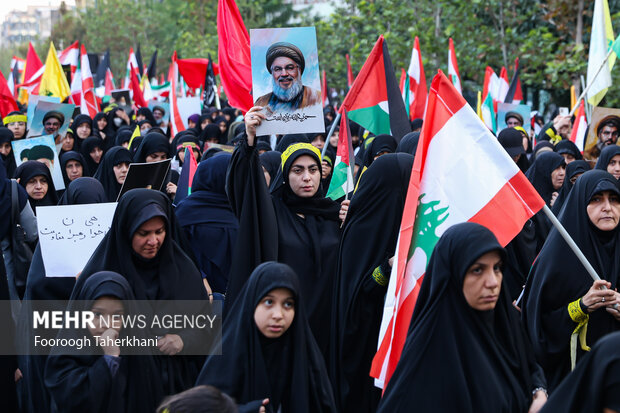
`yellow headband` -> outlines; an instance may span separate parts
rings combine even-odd
[[[320,164],[321,160],[321,154],[319,150],[314,146],[308,143],[301,142],[290,145],[282,154],[281,157],[281,167],[284,171],[284,166],[289,157],[295,152],[299,150],[305,149],[310,151],[315,154],[319,161]]]
[[[517,126],[513,128],[517,130],[518,130],[523,133],[527,136],[527,131],[521,126]]]
[[[4,125],[15,122],[27,122],[27,116],[22,114],[23,115],[13,115],[4,117],[3,120]]]

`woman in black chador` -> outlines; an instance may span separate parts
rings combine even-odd
[[[429,261],[414,311],[400,360],[388,384],[379,406],[379,413],[409,412],[520,413],[538,410],[546,399],[544,378],[540,367],[535,363],[533,353],[519,319],[518,311],[513,307],[502,282],[502,268],[505,252],[491,231],[476,223],[462,223],[450,227],[437,242]]]
[[[620,192],[617,181],[610,173],[592,169],[578,178],[558,218],[602,280],[595,283],[556,229],[552,231],[533,265],[525,290],[522,315],[539,362],[545,371],[551,390],[571,371],[571,366],[585,354],[588,348],[605,335],[620,329],[620,313],[612,307],[620,301],[618,293],[613,291],[617,286],[620,269],[620,248],[618,224],[620,217]],[[600,290],[603,285],[609,290]]]
[[[242,412],[258,412],[258,408],[267,398],[266,412],[301,413],[336,412],[332,391],[324,362],[309,327],[302,300],[303,296],[297,276],[289,265],[267,261],[256,268],[234,302],[223,326],[222,355],[212,355],[206,362],[197,381],[197,385],[206,384],[214,386],[232,397],[243,406]],[[252,411],[249,406],[257,406]]]
[[[247,139],[243,139],[233,154],[227,177],[227,192],[232,209],[239,219],[239,233],[227,293],[228,305],[232,303],[251,272],[260,263],[271,260],[276,260],[290,265],[299,277],[311,328],[322,353],[327,354],[330,332],[328,328],[332,302],[334,275],[337,269],[338,251],[340,236],[339,204],[325,196],[320,184],[321,174],[321,157],[317,148],[308,143],[300,142],[290,145],[281,155],[281,165],[278,174],[271,184],[271,195],[267,187],[255,143],[256,127],[264,117],[259,107],[254,107],[245,115]]]

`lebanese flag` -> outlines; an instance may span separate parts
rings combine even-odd
[[[28,94],[38,94],[39,87],[45,68],[31,42],[30,41],[23,74],[22,83],[16,86],[19,87],[23,87]],[[20,101],[24,103],[27,102],[27,95],[20,95]]]
[[[346,110],[350,119],[376,135],[383,134],[391,134],[398,141],[406,134],[412,131],[404,103],[398,87],[386,42],[381,34],[341,105],[341,111]]]
[[[70,87],[70,91],[69,102],[74,104],[77,106],[81,106],[82,92],[82,82],[81,69],[79,66],[74,73]]]
[[[350,89],[354,81],[354,78],[351,65],[350,63],[350,59],[349,54],[346,54],[347,70],[347,85],[348,89]]]
[[[506,98],[509,88],[509,83],[508,78],[507,71],[505,67],[502,67],[499,78],[499,83],[497,95],[497,99],[495,99],[499,102],[504,102]]]
[[[322,105],[323,107],[327,106],[328,102],[328,94],[326,76],[325,70],[322,71],[321,92]]]
[[[584,149],[585,137],[587,130],[588,126],[587,121],[585,114],[585,110],[584,103],[583,99],[580,100],[578,109],[575,116],[575,122],[573,126],[571,135],[570,139],[578,148],[582,153]]]
[[[80,58],[79,45],[77,40],[68,47],[62,51],[58,53],[58,59],[62,65],[69,65],[71,72],[71,78],[72,80],[78,66],[78,61]]]
[[[440,71],[432,81],[426,115],[411,175],[398,241],[395,262],[386,296],[378,349],[370,373],[379,387],[385,388],[398,362],[406,339],[410,321],[428,261],[436,243],[445,230],[455,224],[468,221],[482,224],[492,231],[503,246],[509,243],[521,230],[525,222],[544,206],[544,202],[521,171],[446,76]],[[446,165],[459,165],[458,168],[446,168]]]
[[[178,107],[177,96],[178,67],[177,62],[177,54],[175,50],[173,54],[169,72],[170,92],[169,96],[170,106],[170,117],[169,126],[173,137],[181,131],[185,130],[185,127],[181,118]]]
[[[81,48],[80,59],[81,81],[81,101],[80,103],[81,113],[89,115],[92,120],[99,111],[99,106],[95,95],[93,78],[87,53],[84,45],[82,43]]]
[[[515,57],[515,70],[507,92],[506,97],[504,101],[506,103],[519,104],[523,99],[523,94],[520,81],[519,74],[520,70],[519,63],[519,59]]]
[[[2,118],[6,116],[13,111],[18,111],[19,109],[12,92],[8,85],[4,76],[0,71],[0,115]]]
[[[409,67],[407,71],[409,88],[409,111],[410,119],[423,118],[426,105],[427,95],[427,89],[426,80],[424,72],[418,37],[416,36],[414,41],[414,45],[412,49],[411,59]]]
[[[341,115],[340,130],[337,148],[337,155],[334,164],[333,172],[328,191],[326,196],[332,199],[336,200],[350,193],[354,189],[353,172],[354,174],[355,157],[352,145],[351,135],[346,110],[343,110]]]
[[[238,8],[234,0],[219,0],[218,5],[217,22],[218,44],[218,59],[220,67],[220,80],[231,106],[238,108],[246,112],[253,106],[251,61],[249,36]]]
[[[448,75],[457,91],[462,94],[462,90],[460,76],[459,72],[458,67],[455,50],[452,38],[449,38],[449,46],[448,69]]]
[[[111,92],[116,89],[114,82],[113,74],[112,73],[110,68],[107,68],[105,76],[104,89],[105,87],[104,96],[111,96]]]
[[[136,77],[140,78],[140,72],[136,56],[134,52],[133,48],[131,46],[128,59],[126,67],[126,73],[125,78],[123,84],[123,89],[129,89],[131,80],[130,73],[133,72],[135,73]]]

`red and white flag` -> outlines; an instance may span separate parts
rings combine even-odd
[[[348,53],[344,56],[346,57],[347,67],[347,87],[350,89],[354,81],[354,77],[352,69],[350,62],[350,58]]]
[[[452,38],[449,38],[449,43],[448,74],[454,86],[458,92],[462,94],[462,90],[460,76],[456,57],[455,50]]]
[[[69,102],[74,104],[79,107],[81,103],[82,93],[82,82],[81,69],[78,67],[75,73],[74,73],[70,87],[70,91]]]
[[[323,107],[327,106],[328,102],[328,94],[326,76],[325,70],[322,71],[321,89],[321,93],[322,105]]]
[[[500,102],[504,102],[509,89],[509,82],[506,68],[502,67],[499,78],[499,84],[497,97],[497,101]]]
[[[130,48],[129,56],[126,67],[126,73],[125,78],[123,84],[123,89],[128,89],[131,81],[130,72],[133,71],[136,75],[139,80],[140,78],[140,72],[136,56],[134,52],[133,47]]]
[[[511,158],[444,74],[440,71],[432,80],[425,119],[412,171],[398,240],[395,260],[386,297],[378,350],[373,361],[371,373],[379,387],[385,388],[399,360],[406,338],[411,318],[429,258],[438,239],[452,225],[468,221],[484,225],[494,233],[501,244],[505,245],[520,232],[525,222],[544,206],[544,202]],[[459,165],[456,169],[445,165]]]
[[[570,138],[571,141],[578,147],[581,152],[584,150],[585,138],[588,126],[587,121],[585,114],[585,110],[584,103],[583,99],[579,102],[579,107],[577,111],[575,116],[575,120]]]
[[[409,81],[409,111],[410,119],[423,118],[426,105],[427,95],[427,88],[426,81],[421,54],[418,37],[416,36],[414,41],[414,45],[412,49],[411,60],[407,73]]]
[[[70,46],[58,53],[58,59],[61,65],[69,65],[71,72],[71,78],[72,80],[78,66],[78,61],[80,57],[79,45],[78,41],[76,41],[70,45]]]
[[[9,74],[7,78],[7,83],[9,88],[13,93],[14,96],[17,97],[17,85],[21,80],[21,79],[25,64],[25,60],[14,56],[13,57],[10,64],[10,69]]]
[[[174,136],[181,131],[185,130],[185,128],[178,108],[177,95],[178,72],[177,55],[176,50],[173,54],[169,72],[170,92],[169,98],[170,104],[170,124],[171,136]]]
[[[95,95],[93,78],[87,53],[84,45],[82,43],[81,48],[80,59],[81,81],[81,100],[80,105],[82,114],[88,114],[92,120],[99,111],[99,106]]]

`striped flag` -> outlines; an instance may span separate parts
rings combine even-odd
[[[462,94],[462,90],[460,76],[458,68],[457,58],[456,57],[455,50],[452,38],[449,38],[449,46],[448,69],[448,75],[457,91]]]
[[[347,70],[347,85],[348,89],[350,89],[354,81],[354,78],[352,68],[350,63],[350,59],[349,54],[346,54]]]
[[[175,50],[172,57],[172,63],[169,72],[170,92],[169,96],[170,106],[170,115],[169,126],[172,136],[174,136],[181,131],[186,130],[179,112],[176,91],[177,91],[178,73],[177,54]]]
[[[519,63],[519,58],[515,58],[515,70],[506,95],[505,103],[519,104],[524,99],[519,75],[520,70]],[[574,91],[574,85],[571,90]]]
[[[335,200],[347,195],[354,188],[353,175],[353,169],[355,164],[355,160],[348,120],[346,110],[342,109],[339,136],[336,159],[334,163],[334,167],[332,177],[329,188],[326,196]]]
[[[186,146],[184,150],[184,162],[178,182],[177,191],[174,199],[173,204],[177,205],[191,194],[191,189],[194,176],[198,165],[191,146]]]
[[[591,105],[596,106],[602,99],[605,95],[608,89],[612,84],[611,73],[616,57],[613,53],[609,58],[607,63],[599,73],[599,69],[607,54],[610,46],[614,41],[614,35],[611,21],[609,8],[607,0],[595,0],[589,50],[587,74],[587,84],[589,88],[587,95],[587,100]]]
[[[501,244],[505,245],[520,232],[525,222],[544,206],[544,202],[520,170],[441,70],[432,81],[426,115],[411,175],[397,246],[395,261],[386,296],[378,350],[373,361],[371,373],[379,387],[385,388],[401,355],[413,311],[430,255],[436,243],[445,230],[455,224],[467,221],[481,224],[493,231]],[[459,168],[445,168],[449,165],[459,165]]]
[[[78,66],[78,61],[80,58],[79,44],[77,40],[65,49],[58,53],[58,59],[61,65],[66,65],[70,66],[71,78],[72,80]]]
[[[509,88],[509,84],[507,72],[506,68],[502,67],[499,78],[498,88],[496,100],[499,102],[504,102],[506,98]]]
[[[488,128],[495,133],[497,131],[496,108],[497,97],[499,86],[499,78],[490,66],[487,66],[486,69],[482,95],[481,100],[480,117]]]
[[[575,115],[575,120],[570,138],[571,141],[578,147],[581,152],[583,152],[585,144],[585,138],[588,126],[587,121],[585,114],[585,110],[584,103],[583,99],[579,102],[579,107]]]
[[[408,110],[411,120],[418,118],[423,118],[427,99],[427,88],[426,81],[418,38],[416,35],[412,51],[411,58],[409,67],[407,71],[409,90],[409,106]]]
[[[23,104],[27,103],[29,94],[39,94],[39,87],[43,73],[45,68],[31,42],[30,42],[23,73],[21,84],[16,86],[24,89],[19,94],[19,102]]]
[[[81,113],[89,115],[92,120],[99,111],[99,106],[95,95],[93,78],[87,53],[84,45],[82,43],[80,57],[81,87],[81,96],[80,103]]]
[[[130,85],[131,79],[130,73],[133,71],[136,75],[139,81],[140,77],[140,72],[136,56],[134,52],[133,48],[131,46],[128,59],[126,67],[126,72],[123,84],[123,89],[129,89]]]

